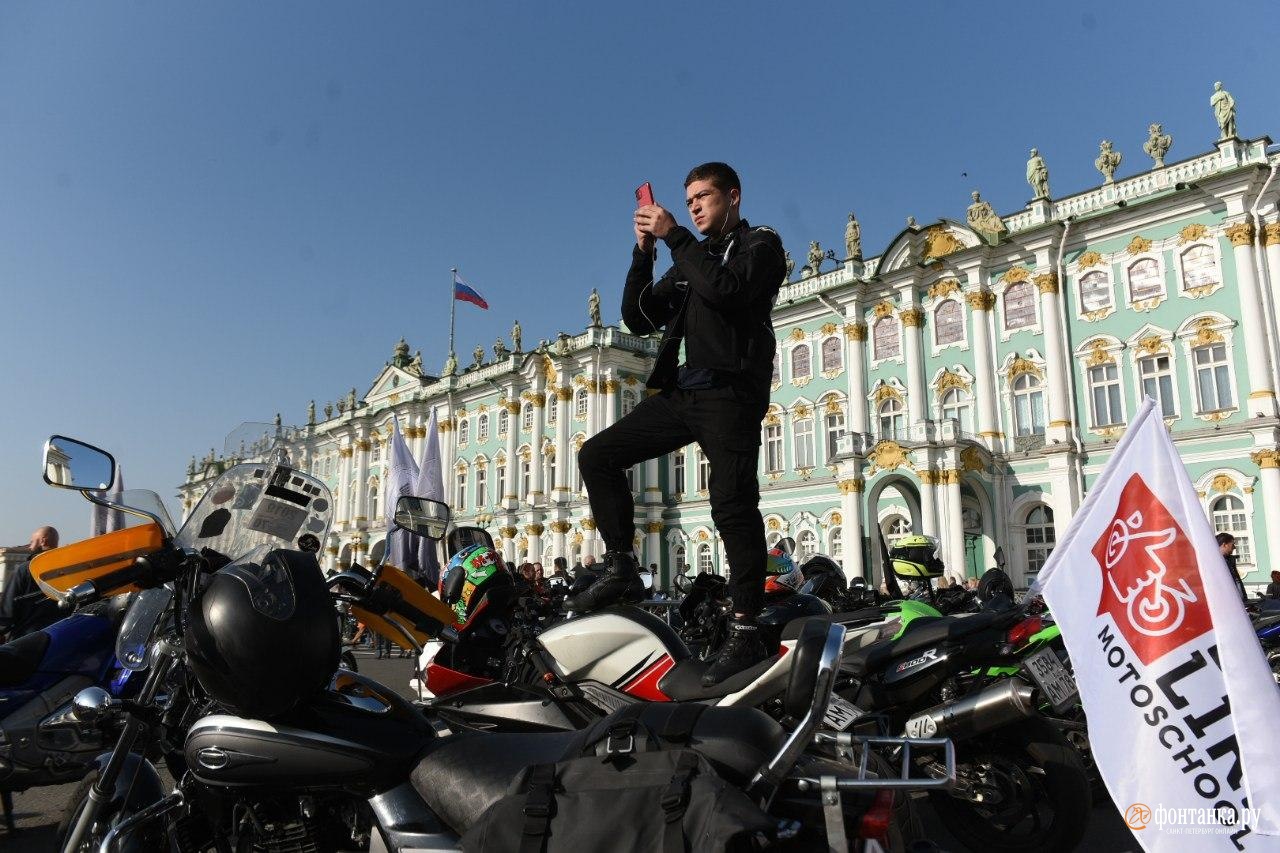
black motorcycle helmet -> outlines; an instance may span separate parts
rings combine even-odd
[[[340,639],[333,603],[314,555],[298,551],[271,550],[263,546],[219,570],[189,604],[184,638],[190,667],[205,691],[235,714],[259,718],[278,716],[324,688],[339,665]]]

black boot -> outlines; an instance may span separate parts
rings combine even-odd
[[[643,597],[644,586],[639,576],[639,568],[634,556],[629,553],[609,552],[604,555],[602,562],[604,572],[584,590],[568,597],[565,601],[565,608],[574,611],[585,612],[598,609],[625,600],[638,600]]]
[[[702,686],[711,687],[738,673],[757,665],[770,657],[759,636],[760,630],[754,618],[747,618],[730,620],[728,636],[719,652],[702,677]]]

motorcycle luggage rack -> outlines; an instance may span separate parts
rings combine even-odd
[[[852,751],[855,746],[861,746],[861,756],[855,776],[792,777],[803,791],[815,786],[826,790],[826,779],[833,779],[835,787],[844,790],[860,790],[889,788],[919,790],[948,789],[956,783],[956,763],[954,742],[949,738],[920,738],[877,736],[861,736],[845,733],[817,732],[814,739],[817,745],[835,745],[842,756],[852,764]],[[902,772],[898,777],[872,776],[870,764],[871,747],[887,747],[901,750]],[[913,765],[913,748],[920,750],[942,750],[943,775],[939,776],[931,775],[923,777],[910,775]]]

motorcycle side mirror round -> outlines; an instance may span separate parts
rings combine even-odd
[[[110,453],[89,444],[65,436],[55,435],[48,439],[44,447],[43,474],[45,482],[55,487],[79,490],[105,491],[114,484],[116,473],[116,462]]]
[[[396,527],[427,538],[434,541],[442,539],[447,531],[450,515],[449,507],[442,502],[426,498],[406,495],[398,499],[393,519]]]

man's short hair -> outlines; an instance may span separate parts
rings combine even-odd
[[[702,164],[695,167],[690,171],[684,183],[686,188],[695,181],[709,180],[720,191],[726,193],[732,189],[742,190],[739,177],[735,170],[726,163],[715,161]]]
[[[1216,540],[1219,545],[1230,543],[1235,541],[1235,537],[1230,533],[1224,531],[1216,534]]]

